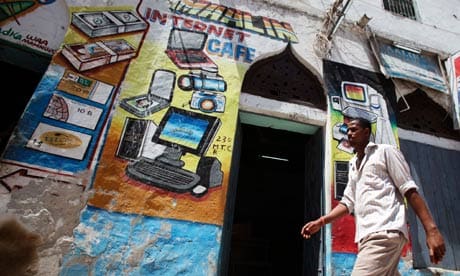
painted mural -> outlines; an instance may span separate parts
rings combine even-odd
[[[72,246],[59,261],[61,275],[217,275],[221,266],[223,226],[227,203],[231,163],[240,89],[245,73],[254,62],[284,49],[288,42],[303,46],[312,41],[300,41],[296,33],[305,39],[309,35],[305,29],[316,25],[297,11],[269,8],[266,1],[232,1],[174,0],[114,0],[108,1],[50,0],[0,1],[0,42],[40,55],[52,56],[52,60],[30,100],[0,160],[0,195],[16,192],[33,182],[37,187],[45,179],[61,184],[83,186],[89,195],[88,205],[80,212],[79,224],[73,231]],[[383,75],[331,61],[323,61],[324,81],[330,101],[330,148],[331,158],[330,199],[332,208],[339,202],[347,181],[348,161],[354,153],[347,142],[346,125],[348,117],[363,116],[373,122],[373,140],[380,143],[398,144],[394,114],[396,101],[393,83]],[[353,216],[347,216],[331,224],[332,236],[326,237],[324,263],[326,273],[345,275],[351,271],[356,255]],[[400,59],[408,58],[419,65],[425,60],[414,54],[392,48],[382,52],[394,77],[401,77]],[[459,102],[460,57],[458,53],[453,56],[452,93],[456,110],[456,125],[460,121]],[[420,275],[409,267],[410,262],[400,262],[399,270],[406,275]],[[302,57],[309,56],[309,45],[299,51]],[[409,255],[411,248],[409,244],[402,255]]]
[[[13,45],[13,47],[18,48],[40,55],[51,57],[59,48],[66,31],[66,18],[69,18],[65,1],[57,0],[30,0],[26,1],[6,0],[0,3],[0,40],[7,45]],[[62,22],[62,25],[55,23]]]
[[[246,71],[259,55],[284,49],[288,42],[297,44],[298,40],[290,23],[206,1],[163,1],[157,0],[135,1],[119,0],[107,5],[103,3],[92,5],[70,1],[68,7],[70,23],[62,45],[54,54],[52,61],[35,91],[3,155],[1,171],[3,176],[2,187],[7,193],[26,184],[25,178],[55,177],[58,181],[86,186],[91,195],[74,232],[74,248],[63,260],[62,275],[107,271],[113,274],[158,272],[162,275],[176,275],[185,268],[180,265],[170,266],[169,261],[181,263],[196,275],[213,275],[218,270],[222,233],[238,108],[240,88]],[[164,246],[170,249],[163,253],[158,249]],[[96,259],[88,265],[87,258]]]
[[[348,162],[354,154],[353,149],[349,146],[347,138],[347,123],[350,118],[358,116],[368,119],[372,124],[372,132],[371,139],[376,143],[390,144],[399,147],[395,117],[396,103],[395,89],[392,81],[377,73],[335,62],[324,60],[323,66],[326,86],[331,106],[331,129],[327,130],[331,132],[331,167],[332,177],[330,181],[332,209],[338,204],[342,197],[348,180]],[[355,229],[354,219],[352,215],[347,215],[332,223],[331,229],[332,237],[332,255],[334,266],[342,272],[351,273],[358,247],[354,241]],[[409,273],[408,269],[401,260],[399,268],[400,272]],[[409,243],[403,252],[405,256],[410,248]]]
[[[187,1],[170,4],[163,1],[142,1],[136,9],[139,14],[130,18],[129,26],[144,36],[140,43],[116,44],[124,50],[123,59],[132,59],[132,51],[136,52],[137,58],[132,60],[119,87],[120,92],[94,180],[94,195],[88,203],[93,206],[115,211],[202,222],[221,225],[223,220],[234,133],[238,108],[239,91],[243,74],[255,57],[256,49],[247,45],[249,35],[246,30],[260,30],[250,25],[235,29],[229,27],[229,12],[216,14],[216,8],[227,9],[223,6],[204,2],[196,3]],[[68,36],[86,39],[107,36],[126,31],[127,27],[110,30],[102,25],[87,31],[82,19],[100,17],[106,20],[121,10],[87,11],[81,12],[76,10],[72,15],[72,27],[84,26],[82,32],[68,33]],[[82,47],[77,44],[65,44],[62,53],[70,62],[74,55],[64,53],[67,47]],[[80,71],[108,63],[95,61],[90,57],[92,65],[84,66]],[[212,18],[202,22],[203,17]],[[242,16],[239,22],[245,22]]]

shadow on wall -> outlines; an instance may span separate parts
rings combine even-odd
[[[2,275],[26,275],[30,272],[30,266],[35,264],[38,260],[37,247],[41,245],[42,241],[40,235],[31,232],[13,216],[2,215],[0,218],[0,268]]]

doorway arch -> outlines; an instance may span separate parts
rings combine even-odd
[[[229,233],[232,237],[228,247],[229,255],[228,275],[249,275],[252,269],[272,269],[273,273],[282,268],[292,267],[292,275],[315,275],[322,270],[322,260],[323,256],[322,235],[317,235],[312,239],[306,241],[301,239],[300,230],[304,222],[320,215],[323,208],[324,158],[324,134],[323,127],[326,123],[327,100],[322,83],[319,78],[298,59],[290,44],[281,52],[258,61],[250,67],[243,82],[240,106],[238,129],[235,149],[238,162],[232,162],[232,174],[238,174],[231,183],[229,191],[233,198],[229,202],[232,212],[231,217],[224,226],[233,230]],[[290,230],[284,229],[277,225],[271,235],[283,234],[290,236],[291,252],[281,250],[280,239],[273,240],[262,236],[258,230],[267,227],[263,222],[268,219],[263,211],[265,205],[267,212],[275,212],[272,223],[279,223]],[[262,152],[269,150],[272,155],[285,153],[297,150],[298,156],[285,156],[288,161],[277,161],[262,159]],[[262,194],[269,198],[268,201],[260,199]],[[247,211],[249,206],[254,206],[255,211]],[[278,216],[286,212],[283,220]],[[283,162],[293,162],[290,166]],[[280,251],[278,257],[274,251]],[[277,259],[282,263],[274,263]]]

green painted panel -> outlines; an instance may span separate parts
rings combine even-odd
[[[317,126],[306,124],[268,116],[246,112],[240,111],[239,113],[240,119],[242,123],[271,128],[306,134],[310,135],[315,134],[319,127]]]

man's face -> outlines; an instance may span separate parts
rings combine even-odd
[[[369,130],[368,128],[364,128],[360,125],[358,121],[354,120],[351,120],[347,125],[347,132],[348,140],[351,146],[355,148],[360,145],[366,145],[368,141],[369,137]]]

